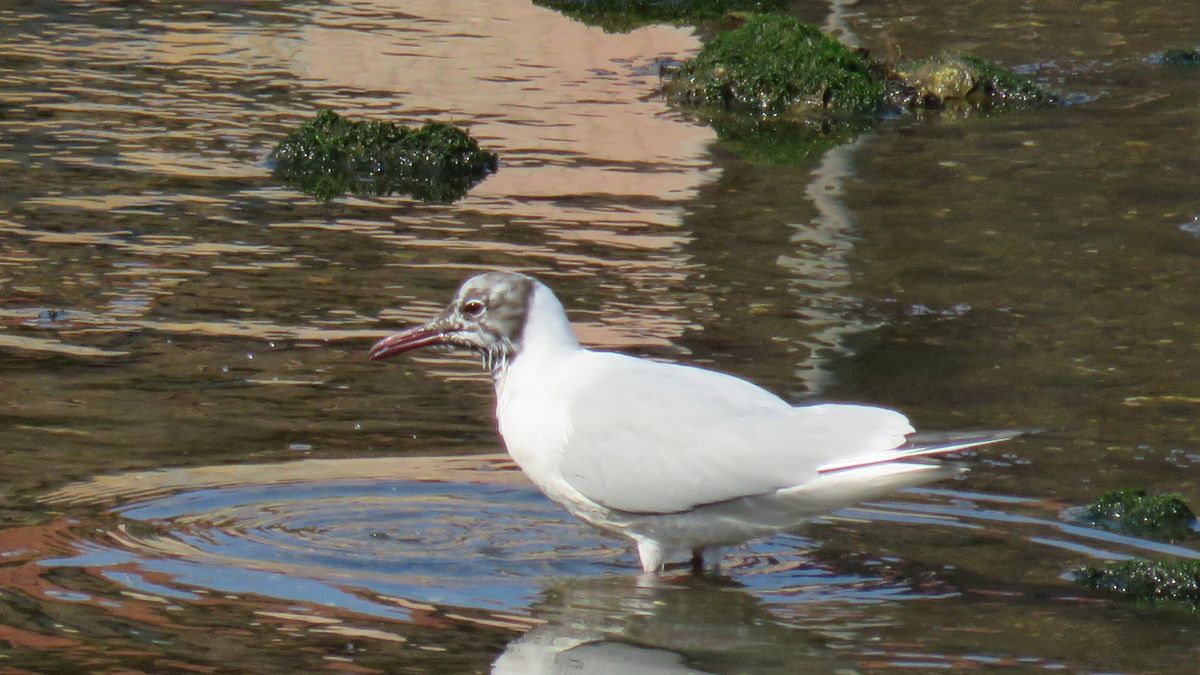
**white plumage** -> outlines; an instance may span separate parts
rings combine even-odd
[[[796,526],[815,516],[888,492],[952,475],[961,469],[922,458],[1012,438],[1011,432],[961,437],[926,447],[906,444],[914,429],[903,414],[879,407],[845,404],[793,406],[750,382],[710,370],[581,348],[560,304],[548,287],[524,275],[491,272],[466,281],[447,310],[426,325],[386,338],[372,348],[372,358],[383,358],[427,344],[446,343],[483,351],[495,378],[499,427],[510,455],[539,488],[573,514],[598,527],[635,540],[644,570],[653,572],[677,557],[691,556],[696,565],[705,551]]]

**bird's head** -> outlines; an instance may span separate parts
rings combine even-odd
[[[440,314],[428,322],[382,339],[371,348],[368,356],[373,360],[385,359],[400,353],[428,346],[439,345],[469,349],[481,354],[485,368],[496,375],[520,351],[533,295],[539,283],[524,274],[505,272],[491,272],[472,277],[462,284],[449,304]]]

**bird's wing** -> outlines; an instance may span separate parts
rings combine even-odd
[[[874,465],[892,463],[915,459],[933,457],[956,453],[973,448],[1003,442],[1030,433],[1023,430],[1003,430],[999,431],[966,433],[925,434],[921,437],[909,438],[906,445],[872,455],[861,455],[845,458],[839,458],[818,467],[818,472],[823,474],[848,471]]]
[[[727,375],[688,366],[650,362],[618,355],[592,353],[595,359],[566,401],[571,427],[560,459],[560,471],[567,482],[585,496],[609,508],[638,513],[667,513],[798,485],[817,477],[819,466],[838,458],[874,455],[899,446],[913,430],[904,416],[896,412],[867,406],[830,404],[795,407],[751,383]]]

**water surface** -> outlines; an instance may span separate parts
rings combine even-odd
[[[1060,109],[965,120],[895,120],[802,166],[766,167],[748,164],[654,96],[659,64],[691,55],[708,29],[661,26],[610,35],[524,1],[494,2],[23,3],[0,15],[0,500],[0,668],[170,671],[188,668],[526,672],[565,663],[644,672],[770,672],[1004,668],[1170,672],[1196,660],[1198,647],[1189,613],[1149,611],[1081,591],[1066,578],[1073,567],[1131,555],[1195,557],[1194,542],[1174,548],[1070,527],[1060,513],[1116,486],[1177,491],[1196,504],[1200,395],[1194,279],[1199,271],[1200,71],[1155,65],[1155,52],[1196,43],[1194,3],[796,2],[791,11],[879,54],[965,49],[1041,79],[1072,103]],[[925,429],[1040,427],[1051,431],[984,452],[966,478],[836,514],[804,531],[732,550],[719,577],[639,583],[631,550],[567,518],[505,462],[491,415],[491,386],[470,358],[433,354],[369,364],[364,352],[374,338],[433,313],[468,273],[497,267],[535,273],[556,288],[587,344],[734,371],[792,399],[866,400],[902,409]],[[456,121],[501,156],[501,169],[453,205],[422,204],[401,196],[316,202],[274,182],[262,161],[280,138],[319,108],[395,122]]]

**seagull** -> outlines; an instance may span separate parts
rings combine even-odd
[[[796,528],[813,518],[889,492],[953,476],[964,470],[958,463],[938,461],[944,455],[1013,438],[1020,432],[951,433],[920,439],[904,414],[885,408],[859,404],[819,403],[794,406],[751,382],[713,370],[584,348],[579,342],[561,303],[547,286],[532,277],[515,272],[487,272],[465,280],[446,309],[432,320],[377,341],[368,354],[375,361],[419,348],[440,345],[477,352],[494,380],[498,427],[510,457],[545,495],[585,522],[634,541],[644,573],[659,574],[668,563],[690,561],[696,573],[704,571],[705,558],[722,547]]]

